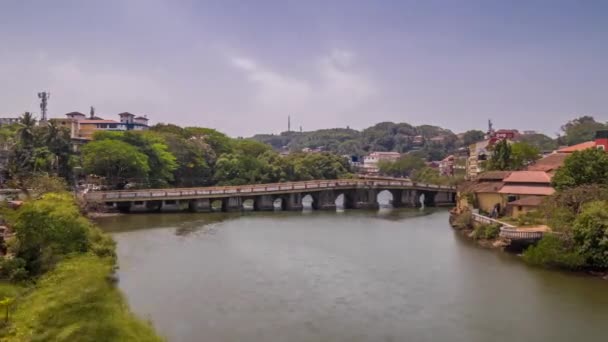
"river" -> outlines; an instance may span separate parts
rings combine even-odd
[[[357,341],[608,341],[608,281],[594,278],[528,267],[514,256],[480,248],[451,230],[446,211],[424,211],[404,209],[385,212],[364,211],[295,213],[282,212],[231,214],[165,214],[131,215],[99,219],[100,227],[112,233],[118,243],[119,285],[134,311],[142,318],[151,320],[158,332],[170,341]]]

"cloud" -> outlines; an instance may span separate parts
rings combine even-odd
[[[272,116],[298,113],[304,117],[310,118],[320,126],[339,125],[344,122],[340,118],[371,100],[377,92],[375,86],[368,76],[356,68],[355,54],[349,51],[336,49],[310,63],[311,73],[305,77],[286,74],[260,64],[250,58],[239,56],[230,59],[232,65],[243,73],[252,86],[254,105],[263,107],[263,110],[271,112],[264,115]]]

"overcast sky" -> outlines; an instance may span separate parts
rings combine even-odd
[[[37,91],[50,90],[49,115],[57,118],[70,111],[88,112],[89,105],[97,107],[97,115],[110,118],[123,111],[148,115],[151,121],[212,127],[234,136],[285,131],[289,114],[294,129],[302,125],[305,130],[336,127],[363,128],[382,121],[440,125],[458,132],[473,128],[484,129],[490,117],[498,128],[534,129],[551,134],[557,132],[560,124],[575,116],[586,114],[608,121],[608,1],[517,0],[513,1],[297,0],[290,1],[100,0],[56,0],[50,1],[0,0],[0,117],[28,111],[39,113]]]

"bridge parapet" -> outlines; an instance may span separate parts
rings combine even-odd
[[[148,200],[216,198],[242,195],[255,196],[269,194],[285,194],[303,192],[330,190],[367,189],[407,189],[435,191],[455,192],[455,187],[412,182],[408,180],[395,180],[340,179],[336,180],[311,181],[235,186],[190,188],[160,189],[126,190],[114,191],[90,192],[85,195],[85,199],[90,202],[114,202]]]

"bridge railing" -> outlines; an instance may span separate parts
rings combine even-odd
[[[210,196],[214,195],[223,196],[237,194],[258,194],[314,189],[326,189],[344,188],[356,186],[390,186],[407,187],[429,189],[439,189],[454,190],[454,187],[417,183],[405,180],[401,181],[395,180],[370,180],[348,179],[312,181],[260,184],[236,186],[209,187],[164,189],[119,190],[115,191],[88,192],[85,196],[86,199],[92,201],[108,201],[120,199],[130,199],[135,200],[140,199],[185,197]]]
[[[540,231],[527,231],[519,229],[506,227],[502,227],[499,232],[500,237],[507,238],[513,240],[539,240],[543,238],[544,232]]]

